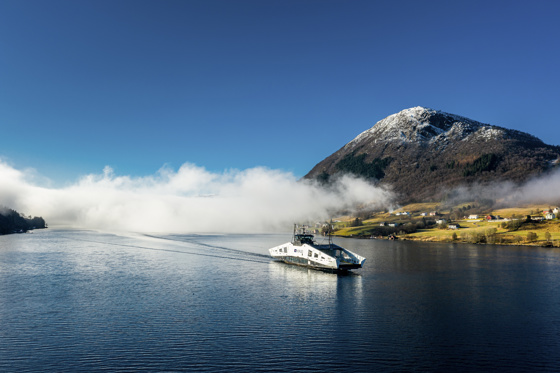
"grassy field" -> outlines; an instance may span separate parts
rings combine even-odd
[[[506,208],[494,210],[494,214],[501,216],[505,218],[520,217],[525,217],[528,215],[534,215],[539,213],[545,210],[550,208],[552,206],[544,205],[529,205],[529,206],[513,208]]]
[[[347,237],[380,237],[378,233],[382,224],[399,223],[401,227],[422,226],[427,222],[442,218],[454,224],[459,224],[460,228],[455,230],[446,228],[448,226],[429,225],[425,228],[417,229],[411,234],[397,228],[393,228],[398,239],[444,242],[493,243],[498,244],[546,246],[560,247],[560,219],[527,222],[527,216],[531,216],[535,219],[543,217],[543,211],[548,209],[552,206],[544,205],[533,205],[521,206],[516,208],[488,209],[478,214],[482,217],[488,215],[500,216],[503,220],[495,221],[485,221],[487,219],[469,220],[462,217],[457,220],[457,212],[452,216],[451,211],[458,211],[462,213],[469,205],[473,211],[478,208],[474,202],[470,204],[464,203],[460,205],[443,207],[436,203],[420,203],[408,205],[391,212],[377,212],[358,223],[362,225],[355,224],[355,218],[349,216],[338,218],[335,235]],[[427,213],[431,211],[439,211],[439,217],[422,216],[421,213]],[[397,215],[397,213],[407,211],[410,215]],[[512,222],[516,222],[519,227],[513,226]],[[383,234],[384,238],[388,235]]]
[[[439,241],[444,242],[471,242],[473,236],[493,236],[493,239],[485,238],[487,242],[502,244],[529,245],[537,245],[542,246],[549,242],[555,246],[559,246],[560,236],[560,221],[545,221],[524,226],[517,230],[513,231],[501,227],[501,223],[485,222],[480,222],[475,225],[469,222],[458,221],[462,228],[455,230],[434,228],[421,230],[415,233],[405,235],[401,238],[412,240]],[[536,237],[528,241],[527,237],[529,232],[536,234]],[[547,240],[547,231],[550,235]],[[454,239],[453,234],[456,235]]]

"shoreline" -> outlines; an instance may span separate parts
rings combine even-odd
[[[375,224],[369,224],[359,227],[341,229],[339,232],[335,232],[334,236],[346,238],[396,240],[444,243],[459,243],[512,246],[526,246],[556,248],[560,248],[560,220],[551,220],[547,221],[525,221],[515,228],[504,225],[500,222],[484,221],[468,224],[460,221],[460,228],[451,229],[444,226],[437,225],[410,232],[403,230],[380,233]]]
[[[489,246],[493,245],[506,246],[521,246],[526,247],[549,248],[560,248],[560,243],[555,243],[552,241],[548,242],[544,241],[530,242],[523,243],[523,242],[516,243],[508,242],[493,243],[483,242],[470,242],[459,239],[455,240],[449,239],[442,239],[437,236],[425,236],[421,237],[401,236],[394,239],[386,237],[377,237],[355,236],[337,235],[333,235],[333,237],[341,238],[345,239],[348,238],[364,240],[372,240],[395,241],[410,241],[432,243],[468,244],[483,245]]]

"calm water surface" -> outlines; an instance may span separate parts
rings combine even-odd
[[[30,234],[0,236],[0,371],[15,372],[64,371],[205,371],[214,372],[287,371],[347,372],[386,371],[560,371],[560,251],[556,249],[486,246],[427,244],[370,240],[335,240],[339,244],[367,257],[366,267],[348,275],[331,274],[277,263],[269,258],[267,248],[289,241],[291,235],[216,235],[122,236],[86,231],[48,229]]]

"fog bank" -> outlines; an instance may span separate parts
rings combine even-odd
[[[560,205],[560,169],[556,169],[551,172],[532,178],[526,182],[521,184],[506,181],[502,182],[497,182],[483,185],[479,184],[457,187],[446,193],[448,204],[452,204],[467,201],[473,201],[486,199],[496,202],[498,207],[515,207],[530,204],[541,204]]]
[[[393,194],[385,188],[374,187],[363,180],[346,175],[338,179],[330,188],[326,189],[311,181],[299,181],[292,173],[264,168],[255,168],[244,170],[231,170],[220,173],[213,173],[192,164],[185,164],[177,170],[164,167],[152,176],[138,177],[116,175],[108,166],[99,174],[86,175],[73,184],[62,188],[47,188],[34,182],[35,172],[31,170],[18,170],[0,161],[0,204],[29,215],[42,216],[50,226],[67,225],[79,228],[137,232],[263,232],[284,231],[296,222],[328,220],[336,212],[358,207],[382,208],[392,205]]]

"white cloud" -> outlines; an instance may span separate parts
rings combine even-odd
[[[24,213],[42,217],[51,225],[68,225],[93,229],[144,232],[259,232],[285,229],[295,222],[330,219],[335,211],[366,205],[381,207],[392,203],[392,193],[385,189],[375,187],[362,180],[347,176],[340,177],[331,188],[326,189],[311,181],[298,181],[293,174],[264,168],[254,168],[246,170],[231,170],[220,173],[213,173],[191,164],[185,164],[178,170],[163,167],[154,175],[142,177],[118,176],[107,166],[101,174],[86,175],[74,184],[64,188],[56,189],[38,186],[29,179],[29,172],[17,170],[0,161],[0,203]]]

